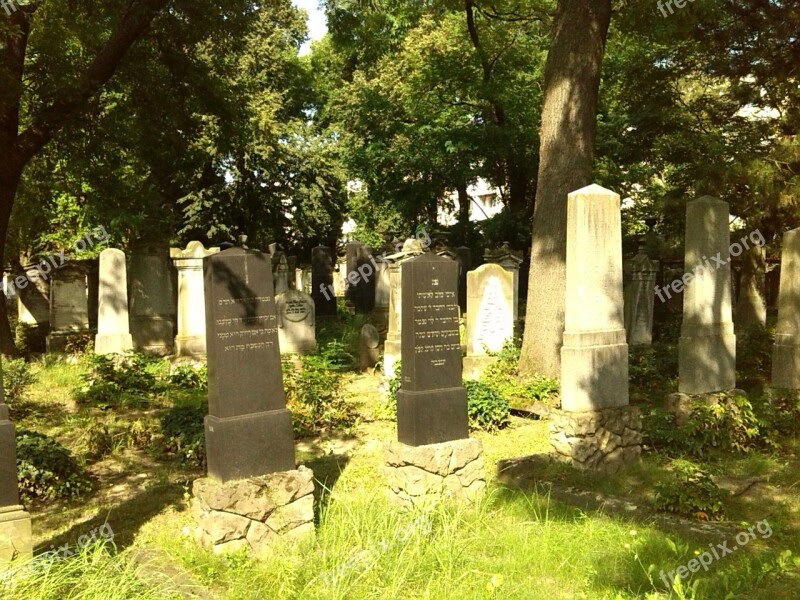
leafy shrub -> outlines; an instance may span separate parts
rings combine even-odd
[[[94,460],[102,458],[125,448],[136,448],[144,450],[150,448],[158,425],[154,419],[143,420],[139,419],[132,421],[111,415],[101,418],[92,418],[85,428],[85,432],[81,437],[79,442],[87,457]]]
[[[288,360],[282,361],[284,382],[287,404],[293,415],[293,426],[297,435],[310,435],[327,428],[348,430],[357,423],[357,414],[354,408],[344,400],[340,390],[340,367],[333,365],[323,356],[317,355],[300,356],[301,367],[297,368]]]
[[[677,349],[674,345],[658,344],[648,346],[629,346],[629,379],[632,399],[649,400],[656,394],[662,395],[677,390],[678,366],[677,355]]]
[[[723,502],[728,493],[717,486],[713,481],[709,473],[692,462],[683,460],[675,460],[673,464],[674,472],[673,477],[669,480],[655,485],[656,494],[655,503],[657,508],[685,516],[706,519],[720,519],[724,516]]]
[[[66,354],[83,354],[92,352],[94,345],[94,336],[90,333],[78,333],[67,336],[64,347]]]
[[[330,368],[335,368],[344,369],[352,367],[355,362],[355,355],[350,351],[345,343],[337,340],[333,340],[321,346],[319,353],[320,357],[328,364]]]
[[[24,359],[5,359],[2,364],[3,378],[3,383],[6,400],[11,402],[22,400],[24,395],[25,389],[36,381],[36,377],[31,371],[30,365]]]
[[[771,377],[772,352],[774,340],[772,334],[767,330],[758,326],[749,328],[742,332],[737,331],[736,342],[736,358],[737,382],[748,390],[751,386],[768,383]]]
[[[36,499],[49,500],[64,498],[76,498],[92,489],[92,484],[84,470],[77,462],[71,452],[55,440],[43,434],[23,429],[17,432],[17,469],[20,493],[23,500],[32,501]]]
[[[208,380],[207,369],[207,364],[201,366],[196,368],[191,365],[180,365],[170,374],[168,380],[170,385],[180,388],[187,389],[207,389]]]
[[[206,464],[205,432],[204,421],[208,409],[204,406],[198,406],[187,405],[173,407],[164,413],[160,419],[160,426],[164,439],[164,447],[166,451],[173,453],[180,457],[183,462],[199,468],[205,468]]]
[[[479,380],[492,388],[504,398],[513,406],[527,407],[537,401],[554,405],[558,403],[559,384],[557,380],[551,379],[541,375],[535,375],[531,377],[521,377],[518,368],[520,357],[520,340],[508,340],[497,355],[497,361],[487,367]]]
[[[494,389],[487,384],[475,381],[464,381],[463,384],[467,391],[469,424],[472,429],[479,429],[487,431],[493,431],[503,428],[508,424],[509,410],[508,402]]]
[[[164,387],[147,368],[153,360],[140,354],[113,358],[108,356],[91,354],[86,357],[89,367],[87,373],[82,376],[82,386],[72,392],[73,398],[78,405],[142,406],[147,403],[151,394],[161,392]]]

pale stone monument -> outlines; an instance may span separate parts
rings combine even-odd
[[[749,328],[755,327],[763,329],[766,324],[765,280],[766,276],[766,258],[763,246],[754,245],[743,251],[739,291],[735,312],[735,324],[737,333],[745,331]]]
[[[200,241],[192,241],[187,245],[186,249],[170,248],[170,256],[178,272],[178,331],[175,340],[175,354],[179,357],[203,358],[206,354],[206,323],[204,298],[203,263],[204,257],[219,253],[219,247],[213,247],[207,250]]]
[[[679,393],[697,395],[732,390],[735,386],[736,339],[732,320],[729,211],[728,203],[708,196],[687,203],[684,276],[670,284],[675,294],[684,292],[683,319],[679,344]]]
[[[175,272],[170,261],[167,247],[150,246],[133,251],[131,255],[129,276],[130,320],[133,341],[135,349],[162,356],[172,354],[174,340],[174,326],[177,312],[175,286],[173,278]]]
[[[55,271],[50,286],[50,333],[47,337],[47,352],[59,352],[63,351],[69,338],[77,334],[88,332],[90,328],[89,317],[89,297],[86,271],[78,266],[71,264],[67,264]]]
[[[461,353],[458,328],[460,311],[457,298],[458,264],[450,259],[433,254],[426,254],[406,260],[401,266],[403,291],[402,322],[402,370],[401,387],[397,394],[398,443],[387,446],[385,454],[390,501],[405,507],[423,506],[445,495],[461,501],[472,501],[485,487],[481,442],[468,436],[467,394],[461,383]]]
[[[463,360],[464,379],[478,379],[487,366],[498,359],[488,354],[501,351],[506,341],[514,339],[514,320],[513,305],[514,299],[513,274],[498,264],[489,263],[467,273],[467,312],[466,333],[467,355]]]
[[[286,408],[278,340],[278,323],[269,254],[238,248],[232,248],[209,257],[204,260],[209,412],[205,422],[209,477],[196,480],[193,485],[192,515],[197,525],[194,535],[201,544],[219,554],[248,549],[261,554],[278,538],[293,540],[314,534],[313,471],[296,465],[291,415]]]
[[[130,330],[128,307],[126,258],[124,252],[118,249],[108,248],[101,252],[99,262],[98,332],[95,338],[95,346],[94,350],[96,354],[121,354],[133,349],[133,342]]]
[[[380,346],[381,339],[377,328],[371,324],[365,324],[361,329],[359,341],[359,359],[360,369],[362,372],[374,369],[380,360],[381,349]]]
[[[314,302],[311,296],[298,290],[288,290],[276,296],[276,306],[278,321],[278,333],[279,345],[281,353],[309,354],[315,351],[316,347],[315,320],[315,311]]]
[[[4,399],[3,389],[0,384],[0,563],[17,558],[32,558],[33,544],[31,518],[29,513],[20,505],[17,474],[15,435],[14,426],[9,419],[9,411]]]
[[[513,280],[514,300],[513,304],[514,314],[514,321],[518,321],[519,291],[520,269],[523,259],[517,252],[511,249],[508,242],[504,242],[500,248],[492,252],[485,252],[484,257],[487,262],[498,264],[508,271],[513,274]]]
[[[289,272],[287,256],[282,252],[278,252],[273,258],[274,280],[274,287],[276,296],[279,294],[283,293],[289,289],[288,274]]]
[[[778,388],[800,389],[800,227],[784,233],[783,240],[778,307],[778,319],[773,350],[772,373],[772,386]]]
[[[42,276],[38,268],[27,268],[22,282],[28,282],[23,289],[16,287],[16,294],[19,334],[24,336],[26,346],[33,351],[42,352],[46,351],[46,339],[50,326],[50,281],[49,276]]]
[[[625,300],[625,326],[628,344],[633,346],[638,345],[652,345],[652,336],[654,301],[654,293],[658,268],[658,263],[650,259],[645,250],[645,243],[643,239],[639,244],[638,252],[628,266],[630,277],[630,281],[624,292]]]
[[[615,471],[624,463],[637,459],[641,451],[641,425],[638,410],[629,406],[628,385],[628,351],[623,316],[622,251],[620,200],[618,195],[597,185],[591,185],[569,194],[567,204],[567,243],[565,328],[561,353],[561,411],[552,411],[549,426],[551,443],[558,454],[577,468]]]

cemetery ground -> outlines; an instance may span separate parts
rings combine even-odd
[[[740,336],[738,383],[748,398],[721,398],[719,405],[693,406],[682,426],[659,405],[676,389],[677,343],[667,326],[651,349],[631,351],[631,399],[644,413],[646,450],[641,463],[617,474],[582,473],[548,459],[547,419],[506,413],[506,401],[519,408],[536,404],[540,413],[557,400],[553,381],[516,379],[513,366],[515,350],[508,348],[481,384],[470,384],[471,435],[482,439],[489,488],[477,506],[460,507],[444,503],[425,511],[403,512],[390,506],[384,496],[383,445],[397,438],[393,410],[376,374],[355,372],[359,320],[349,318],[320,326],[318,353],[284,365],[288,407],[293,411],[298,462],[312,468],[317,479],[316,540],[275,545],[268,556],[214,555],[194,544],[189,504],[191,481],[204,475],[202,418],[206,413],[203,369],[135,355],[124,364],[77,351],[63,358],[48,356],[5,363],[6,389],[17,428],[20,487],[32,516],[37,556],[67,544],[76,552],[17,572],[0,585],[2,598],[540,598],[796,598],[800,584],[800,465],[797,454],[800,413],[796,396],[766,390],[771,339],[768,332]],[[733,544],[737,534],[766,521],[773,535],[759,535],[666,591],[663,576],[694,560],[712,544]],[[77,540],[107,522],[114,532],[113,544],[101,540],[77,552]]]

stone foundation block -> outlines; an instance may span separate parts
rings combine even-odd
[[[314,490],[313,471],[301,465],[297,470],[279,472],[264,476],[221,483],[209,478],[195,479],[191,504],[192,515],[196,524],[195,537],[201,545],[218,553],[230,553],[245,548],[260,554],[279,538],[295,540],[314,535]]]
[[[709,405],[715,405],[727,397],[743,396],[747,396],[746,391],[739,389],[733,389],[728,391],[702,394],[697,394],[691,395],[678,392],[670,394],[665,398],[663,409],[675,415],[675,421],[677,426],[681,427],[686,424],[690,418],[695,403],[699,402],[703,402]]]
[[[480,495],[486,486],[482,445],[479,439],[463,439],[441,443],[418,446],[411,446],[397,442],[387,445],[385,449],[385,468],[389,486],[388,496],[391,503],[407,508],[420,507],[432,504],[445,497],[461,502],[474,502]]]
[[[618,471],[624,464],[636,461],[640,458],[642,442],[641,417],[638,407],[625,406],[585,412],[552,411],[548,425],[551,443],[557,456],[579,469],[603,471],[613,473]]]
[[[0,507],[0,562],[4,562],[19,558],[31,558],[33,553],[33,544],[31,518],[29,513],[21,506]]]

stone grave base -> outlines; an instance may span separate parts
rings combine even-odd
[[[137,350],[158,356],[168,356],[173,353],[174,337],[172,320],[166,317],[130,316],[130,323],[131,332],[134,346]]]
[[[17,558],[30,558],[33,554],[33,544],[31,518],[29,513],[25,511],[23,506],[11,506],[7,507],[0,507],[0,562],[7,561]]]
[[[125,352],[133,350],[133,340],[131,334],[119,333],[121,334],[108,334],[104,335],[98,334],[95,338],[94,350],[95,354],[124,354]]]
[[[772,386],[780,388],[800,389],[800,344],[797,336],[786,334],[776,334],[773,348],[772,359]]]
[[[245,548],[259,554],[279,539],[292,541],[314,536],[314,490],[313,471],[301,465],[297,470],[274,473],[264,476],[227,482],[223,484],[209,478],[194,480],[191,513],[196,524],[195,538],[198,543],[216,553],[229,553]]]
[[[691,415],[693,404],[696,402],[704,402],[710,405],[717,404],[726,397],[741,396],[747,396],[746,391],[739,389],[733,389],[726,391],[692,395],[678,392],[670,394],[666,397],[663,406],[665,410],[675,415],[676,419],[676,425],[680,427],[684,425],[689,419]]]
[[[483,449],[480,440],[470,438],[420,446],[411,446],[397,442],[385,446],[385,467],[389,485],[388,496],[391,503],[405,508],[424,507],[439,501],[443,496],[459,502],[471,502],[476,500],[486,487],[484,471]]]
[[[579,469],[604,471],[612,473],[617,472],[623,465],[638,460],[641,453],[642,436],[641,427],[641,417],[638,407],[625,406],[585,412],[568,412],[560,410],[551,411],[548,425],[551,443],[557,456]]]
[[[463,379],[470,380],[478,380],[485,370],[492,364],[496,362],[499,358],[492,356],[465,356],[463,359]]]
[[[189,357],[197,359],[205,359],[207,350],[206,345],[206,338],[204,335],[196,336],[182,336],[180,335],[175,337],[175,354],[179,357]]]

